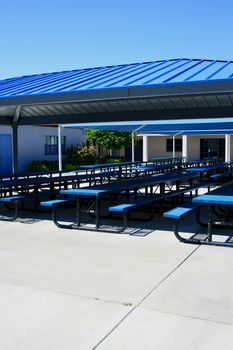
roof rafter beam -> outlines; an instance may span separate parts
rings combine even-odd
[[[13,119],[13,123],[18,123],[20,115],[22,105],[21,107],[21,105],[17,105],[15,111],[15,113]]]
[[[55,124],[88,123],[93,122],[136,121],[142,121],[143,125],[143,120],[159,120],[164,119],[168,120],[179,119],[188,119],[197,118],[201,119],[206,118],[210,118],[233,117],[233,106],[229,107],[221,107],[199,108],[186,109],[168,110],[135,111],[117,112],[93,113],[61,115],[41,116],[34,116],[30,117],[20,118],[19,125],[31,125],[42,124],[44,125]]]

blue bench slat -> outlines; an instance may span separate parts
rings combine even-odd
[[[179,219],[182,215],[186,214],[194,209],[195,209],[201,205],[200,203],[189,202],[179,207],[177,207],[164,213],[163,216],[167,218],[175,219]]]
[[[15,200],[22,200],[26,198],[26,196],[16,195],[15,196],[5,197],[0,198],[0,202],[6,202],[8,203]]]
[[[233,205],[233,196],[231,195],[221,195],[221,204],[224,205]],[[201,198],[202,199],[198,198],[192,199],[198,204],[200,199],[202,204],[203,203],[209,204],[210,200],[210,195],[206,194],[207,195],[202,195]],[[219,201],[219,196],[217,194],[215,195],[212,194],[211,197],[211,204],[220,204]]]
[[[23,195],[15,195],[11,196],[3,197],[0,198],[0,202],[4,202],[7,203],[12,202],[16,200],[27,200],[38,198],[41,196],[45,196],[58,193],[55,190],[51,191],[45,191],[47,190],[36,193],[30,193]]]
[[[213,182],[209,182],[207,183],[203,183],[195,185],[189,188],[185,188],[181,189],[178,191],[170,192],[163,194],[159,194],[155,195],[152,197],[145,198],[140,200],[136,200],[129,203],[125,203],[114,206],[109,208],[110,213],[111,212],[122,212],[125,210],[132,209],[140,206],[147,205],[148,205],[157,201],[170,198],[174,196],[178,196],[187,192],[193,191],[202,187],[205,187],[213,185]]]
[[[122,212],[126,209],[136,207],[136,205],[132,203],[130,203],[126,204],[128,203],[125,204],[117,205],[109,208],[109,212]]]
[[[217,173],[219,174],[214,174],[209,177],[211,178],[215,178],[220,177],[224,175],[223,173]]]
[[[53,200],[41,202],[40,203],[41,206],[52,207],[56,206],[61,205],[67,204],[75,201],[75,199],[56,199],[54,200]]]
[[[229,175],[233,175],[233,173],[230,171],[227,172],[219,173],[211,175],[210,178],[216,178],[225,176]]]

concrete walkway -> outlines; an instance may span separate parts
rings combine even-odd
[[[155,230],[146,236],[132,236],[125,234],[116,234],[58,229],[48,219],[31,222],[0,223],[0,350],[84,350],[88,349],[111,350],[187,350],[191,349],[198,350],[232,350],[233,336],[233,250],[225,248],[191,246],[178,242],[171,231],[171,226],[161,217],[146,226]],[[184,226],[184,230],[194,230],[190,217]]]

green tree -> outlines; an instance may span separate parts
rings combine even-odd
[[[131,145],[131,135],[129,132],[115,131],[109,131],[103,130],[91,129],[86,131],[86,138],[89,143],[95,146],[97,145],[101,146],[108,154],[110,149],[116,150],[120,150],[122,148],[127,147]]]

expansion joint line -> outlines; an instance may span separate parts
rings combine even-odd
[[[154,287],[131,309],[112,329],[91,349],[93,350],[97,349],[99,345],[101,345],[122,323],[122,322],[130,316],[146,299],[162,284],[176,271],[200,248],[200,245],[199,245],[183,260],[169,273]]]

